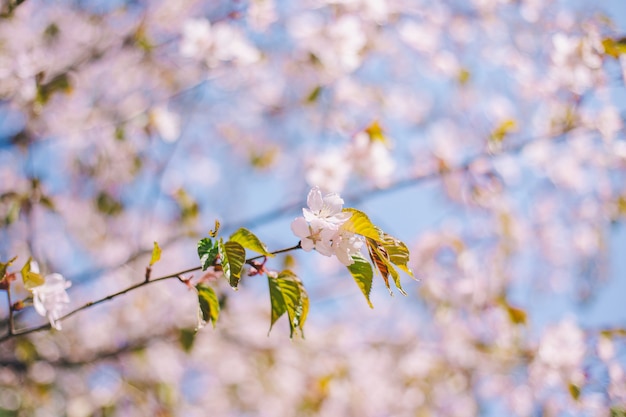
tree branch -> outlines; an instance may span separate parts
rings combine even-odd
[[[9,324],[8,335],[13,335],[15,332],[14,323],[13,308],[10,291],[10,285],[8,285],[6,289],[7,298],[9,313],[9,319],[8,317]]]
[[[184,283],[187,282],[181,278],[182,275],[201,270],[202,266],[198,266],[174,273],[149,280],[144,279],[140,282],[115,293],[109,295],[94,301],[89,302],[71,311],[58,319],[57,321],[62,321],[82,311],[120,296],[150,284],[175,278]],[[0,338],[0,344],[14,337],[28,334],[44,330],[51,329],[51,323],[43,324],[39,326],[28,328],[18,331],[15,330],[13,324],[13,308],[11,304],[10,293],[10,289],[7,289],[7,296],[9,300],[9,329],[7,333]],[[296,250],[301,248],[300,241],[297,245],[287,248],[271,252],[273,255]],[[261,255],[246,260],[245,263],[254,266],[253,261],[265,256]]]

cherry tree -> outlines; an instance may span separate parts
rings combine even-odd
[[[625,324],[618,296],[623,289],[626,143],[623,122],[626,70],[625,13],[619,0],[602,4],[526,0],[418,1],[413,0],[199,1],[75,1],[7,0],[0,7],[0,217],[0,416],[252,415],[465,416],[502,414],[522,416],[626,416]]]

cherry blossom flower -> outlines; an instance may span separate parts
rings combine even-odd
[[[166,142],[174,142],[179,138],[181,129],[181,121],[179,115],[162,106],[159,106],[152,110],[151,117],[155,127],[162,139]]]
[[[386,144],[382,141],[378,140],[372,140],[366,132],[359,132],[353,139],[353,141],[349,147],[349,152],[350,158],[355,170],[370,181],[377,186],[382,187],[388,186],[391,183],[392,177],[396,169],[395,163]]]
[[[207,19],[189,19],[183,26],[180,48],[180,52],[183,57],[192,58],[198,60],[205,60],[209,66],[216,66],[219,61],[233,61],[245,65],[251,64],[257,61],[260,57],[260,53],[239,30],[224,22],[219,22],[213,25]]]
[[[185,57],[189,57],[198,59],[206,55],[211,47],[212,43],[211,25],[209,21],[205,19],[190,19],[184,23],[183,30],[183,38],[181,42],[180,49],[181,54]]]
[[[318,219],[313,219],[309,224],[304,217],[298,217],[292,222],[291,227],[294,234],[301,239],[301,247],[306,251],[310,251],[315,248],[320,253],[326,256],[331,256],[332,252],[331,245],[331,241],[337,230],[328,227],[328,223],[323,222]]]
[[[335,255],[345,266],[354,263],[352,255],[358,254],[363,244],[363,240],[353,233],[343,230],[339,227],[350,218],[351,214],[342,211],[344,201],[337,193],[330,193],[323,196],[318,187],[313,187],[309,192],[307,200],[308,208],[303,208],[303,217],[296,218],[291,225],[292,232],[301,239],[301,246],[306,251],[315,250],[325,256]]]
[[[310,222],[317,218],[318,219],[334,225],[339,225],[345,222],[350,216],[350,214],[342,212],[344,200],[336,193],[330,193],[323,196],[319,188],[317,187],[313,187],[308,194],[307,201],[309,208],[303,208],[303,214],[305,219]]]
[[[341,229],[333,238],[333,242],[332,247],[334,255],[346,266],[355,263],[351,256],[359,253],[363,245],[363,239],[356,234],[347,232]]]
[[[37,313],[43,316],[47,316],[50,322],[51,326],[58,330],[61,330],[61,324],[58,320],[61,316],[63,311],[70,300],[66,290],[71,286],[71,282],[67,281],[61,274],[55,273],[45,277],[45,283],[32,289],[34,306]]]
[[[335,148],[322,153],[310,159],[307,164],[306,175],[307,182],[312,185],[317,184],[322,186],[325,190],[329,191],[338,192],[342,190],[347,182],[352,170],[351,166],[348,162],[348,158],[344,148]]]

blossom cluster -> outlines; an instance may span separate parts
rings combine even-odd
[[[385,187],[390,184],[396,165],[391,155],[388,142],[378,139],[374,139],[367,131],[361,131],[355,135],[349,143],[342,147],[334,147],[309,159],[306,174],[307,182],[312,185],[317,184],[330,191],[340,192],[345,186],[349,179],[351,174],[355,174],[371,183],[377,187]]]
[[[301,239],[301,246],[306,252],[314,249],[321,254],[329,257],[335,255],[346,267],[354,262],[352,256],[358,254],[363,244],[363,239],[359,236],[342,228],[343,224],[351,217],[350,213],[342,211],[344,201],[337,193],[329,193],[323,196],[318,186],[311,188],[307,198],[308,208],[303,208],[303,217],[297,217],[290,226],[294,234]]]

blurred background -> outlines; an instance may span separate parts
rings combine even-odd
[[[416,280],[402,276],[406,296],[388,293],[380,276],[374,279],[371,310],[347,269],[335,258],[298,251],[267,260],[268,269],[292,269],[304,282],[311,304],[303,338],[290,339],[287,318],[279,320],[268,335],[271,311],[266,277],[244,277],[235,293],[225,280],[212,280],[222,307],[217,326],[198,330],[197,293],[174,279],[144,287],[63,320],[63,330],[36,332],[0,342],[0,416],[479,416],[626,416],[625,346],[626,244],[626,142],[624,127],[626,64],[626,5],[622,1],[428,0],[73,1],[3,0],[0,13],[0,262],[19,256],[9,270],[17,272],[30,256],[38,262],[43,274],[60,273],[71,282],[69,311],[142,281],[156,240],[164,251],[151,276],[158,277],[199,266],[196,246],[219,219],[224,238],[241,226],[251,230],[274,251],[297,244],[289,224],[302,213],[311,186],[342,195],[346,206],[364,211],[375,224],[408,244]],[[17,329],[33,328],[47,322],[30,306],[14,314]],[[9,331],[9,303],[0,299],[1,335]],[[19,279],[12,284],[13,302],[29,297]]]

